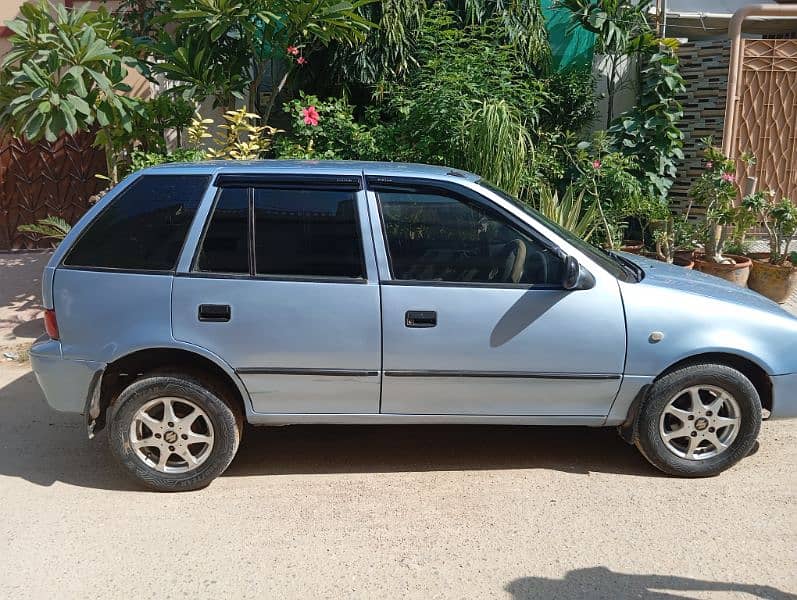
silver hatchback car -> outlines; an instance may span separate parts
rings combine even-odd
[[[140,483],[158,490],[187,490],[205,486],[227,468],[236,453],[245,420],[254,425],[443,423],[613,426],[662,472],[689,477],[716,475],[748,454],[757,440],[764,408],[771,417],[797,417],[797,320],[763,297],[711,277],[645,259],[597,250],[472,174],[440,167],[386,163],[255,161],[160,166],[132,174],[86,213],[55,252],[42,277],[48,337],[35,344],[30,355],[38,381],[53,409],[85,414],[90,436],[108,423],[110,444],[117,458]]]

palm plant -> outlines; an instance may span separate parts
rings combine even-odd
[[[151,54],[150,70],[176,82],[175,91],[194,98],[213,97],[216,105],[231,109],[236,98],[244,100],[250,113],[259,107],[258,91],[267,73],[271,74],[271,94],[261,113],[266,123],[276,100],[292,73],[307,62],[307,55],[334,40],[345,45],[363,41],[372,24],[358,12],[369,0],[316,0],[312,3],[301,0],[175,0],[169,4],[157,6],[163,12],[150,20],[157,26],[149,28],[151,37],[144,40],[143,50]]]
[[[58,241],[62,241],[72,228],[63,218],[51,215],[39,220],[34,224],[21,225],[17,228],[19,232],[31,234],[36,238],[52,239]]]

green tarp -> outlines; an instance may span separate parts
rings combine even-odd
[[[569,10],[554,7],[556,0],[541,0],[541,5],[546,21],[546,27],[552,52],[553,67],[559,71],[576,66],[586,66],[592,64],[594,42],[594,34],[581,28],[571,31],[571,23]]]

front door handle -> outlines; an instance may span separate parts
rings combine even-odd
[[[405,326],[411,328],[426,328],[435,327],[437,324],[437,315],[436,311],[407,311],[405,315]]]
[[[230,321],[231,315],[231,309],[230,305],[210,304],[201,304],[198,309],[198,317],[199,321],[208,322],[226,322]]]

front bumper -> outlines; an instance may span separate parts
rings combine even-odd
[[[797,418],[797,373],[784,375],[771,376],[773,398],[771,416],[772,419],[792,418]]]
[[[106,365],[100,362],[66,359],[62,358],[60,342],[46,339],[34,344],[30,351],[30,358],[32,369],[50,407],[58,411],[73,413],[84,413],[89,405],[94,389]]]

